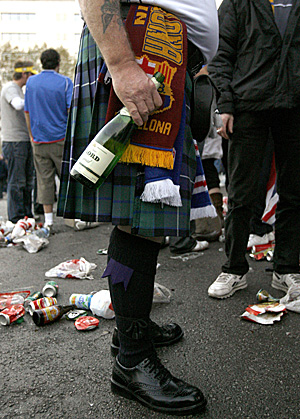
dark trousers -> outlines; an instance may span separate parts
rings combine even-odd
[[[262,236],[273,231],[273,226],[263,221],[262,217],[264,213],[266,205],[267,186],[270,176],[271,168],[273,159],[274,147],[273,140],[271,134],[270,134],[266,145],[263,162],[261,167],[257,190],[257,195],[255,205],[253,209],[253,215],[250,222],[250,233]]]
[[[225,222],[225,232],[226,238],[225,249],[228,260],[223,267],[223,271],[235,274],[245,274],[248,270],[248,263],[245,255],[250,229],[250,221],[256,198],[256,193],[267,142],[270,129],[273,136],[277,175],[277,191],[279,195],[279,201],[277,205],[275,226],[276,244],[274,254],[274,270],[281,274],[299,272],[300,228],[300,120],[300,108],[280,109],[270,111],[244,112],[237,114],[234,121],[233,133],[229,142],[228,159],[228,173],[229,177],[228,198],[228,212]]]
[[[26,217],[24,216],[32,217],[32,200],[33,178],[33,157],[31,143],[29,142],[3,142],[2,145],[3,155],[7,161],[8,171],[7,198],[7,205],[8,219],[15,224],[19,219]]]
[[[7,167],[6,163],[4,159],[0,159],[0,199],[4,198],[3,197],[3,192],[6,192],[7,188]]]
[[[209,158],[207,159],[203,159],[202,161],[203,169],[204,171],[207,184],[208,190],[209,191],[214,188],[219,188],[220,186],[220,181],[218,171],[215,165],[215,160],[217,160],[213,158]]]

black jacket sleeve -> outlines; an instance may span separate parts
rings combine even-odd
[[[219,9],[219,47],[217,53],[208,67],[209,74],[216,85],[220,93],[220,96],[218,102],[218,108],[220,113],[234,113],[233,92],[232,94],[231,83],[233,77],[233,73],[236,62],[238,39],[238,23],[236,17],[236,11],[232,0],[223,0],[223,2]]]

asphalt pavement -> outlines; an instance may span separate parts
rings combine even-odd
[[[218,300],[208,297],[207,288],[220,272],[222,264],[225,260],[224,243],[214,242],[196,258],[187,260],[172,259],[168,247],[160,251],[156,282],[165,286],[173,292],[171,302],[166,304],[154,304],[151,317],[159,323],[178,322],[184,329],[184,339],[172,347],[158,349],[159,356],[174,375],[200,387],[208,399],[207,410],[195,417],[205,419],[300,419],[299,346],[300,342],[299,315],[288,311],[277,324],[267,326],[243,320],[241,315],[249,304],[255,303],[257,291],[261,288],[268,290],[274,297],[282,297],[282,293],[271,288],[271,263],[250,260],[250,271],[248,275],[248,287],[228,299]],[[113,359],[110,354],[110,343],[115,321],[100,319],[99,327],[90,331],[81,332],[76,330],[73,323],[64,318],[53,324],[37,327],[27,313],[23,323],[0,327],[1,356],[0,407],[0,418],[107,419],[167,418],[171,416],[153,412],[135,403],[113,395],[110,391],[110,375]],[[67,304],[72,293],[87,293],[107,288],[107,281],[101,278],[106,262],[106,256],[97,254],[98,249],[107,248],[111,225],[103,224],[96,228],[76,232],[65,224],[61,218],[55,218],[54,232],[49,239],[49,245],[35,254],[31,254],[21,247],[0,247],[0,292],[23,290],[41,290],[46,282],[45,272],[62,262],[70,259],[83,257],[98,266],[93,272],[93,279],[57,279],[59,286],[58,303]],[[0,200],[0,214],[6,219],[6,200]]]

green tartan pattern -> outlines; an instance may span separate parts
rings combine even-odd
[[[76,69],[72,104],[67,129],[63,159],[60,190],[57,215],[66,218],[94,221],[111,222],[115,225],[131,225],[133,233],[148,237],[159,236],[189,236],[190,224],[190,208],[196,170],[196,162],[195,149],[189,125],[190,111],[189,106],[192,84],[188,73],[186,79],[186,108],[187,119],[180,180],[180,191],[183,205],[179,208],[161,204],[144,203],[140,198],[144,186],[144,168],[140,165],[119,163],[107,180],[96,192],[89,190],[70,177],[69,173],[71,168],[87,145],[104,123],[109,95],[109,87],[97,81],[99,73],[103,64],[100,53],[86,27],[85,26],[82,36]]]

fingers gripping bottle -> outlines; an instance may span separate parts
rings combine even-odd
[[[78,181],[91,189],[98,189],[110,174],[129,145],[131,135],[136,126],[126,107],[123,107],[118,114],[101,129],[81,155],[71,170],[70,175]],[[157,71],[151,79],[158,90],[165,77]]]

